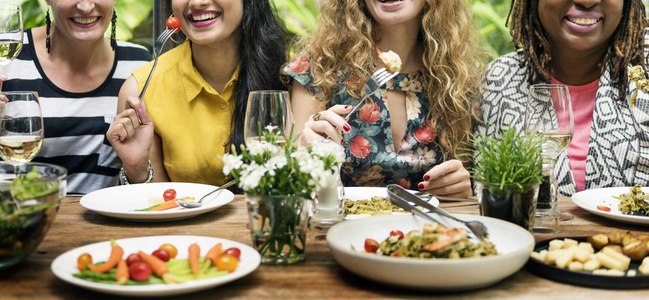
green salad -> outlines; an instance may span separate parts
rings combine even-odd
[[[644,216],[649,216],[649,194],[645,194],[642,190],[642,185],[636,185],[630,189],[630,193],[621,194],[619,197],[612,196],[619,200],[618,209],[621,212],[625,214]]]

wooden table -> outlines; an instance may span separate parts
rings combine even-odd
[[[523,269],[498,284],[481,290],[458,293],[416,292],[390,287],[361,278],[347,271],[335,262],[325,242],[310,241],[307,245],[307,261],[288,266],[261,265],[255,272],[239,280],[223,286],[187,295],[188,299],[237,298],[323,299],[410,298],[420,299],[429,297],[455,299],[571,299],[580,298],[597,299],[614,297],[635,299],[646,298],[649,292],[645,290],[609,290],[584,288],[555,282],[538,277]],[[50,265],[54,258],[66,251],[84,245],[107,240],[140,236],[174,234],[211,236],[233,240],[251,245],[250,232],[246,229],[247,219],[246,204],[243,196],[238,195],[231,203],[212,212],[185,220],[163,223],[140,223],[124,221],[93,213],[80,206],[78,197],[67,197],[63,200],[54,224],[39,248],[23,263],[0,273],[0,299],[115,299],[116,296],[102,294],[86,290],[66,283],[56,278],[50,270]],[[591,214],[577,207],[566,197],[559,202],[559,209],[576,215],[572,221],[562,222],[562,230],[558,236],[578,236],[608,231],[612,228],[631,231],[635,234],[648,233],[648,228],[617,223]],[[462,203],[442,203],[442,207],[453,213],[478,214],[478,205]],[[549,236],[536,236],[538,241]]]

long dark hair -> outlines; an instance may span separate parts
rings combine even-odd
[[[244,143],[244,126],[248,95],[251,91],[260,90],[282,90],[287,89],[280,76],[280,71],[287,58],[286,49],[286,36],[284,26],[276,16],[274,8],[269,0],[241,0],[243,5],[243,14],[239,30],[241,34],[239,49],[240,57],[240,66],[238,80],[234,93],[235,101],[235,109],[231,124],[233,129],[230,135],[229,143],[238,147]],[[173,13],[171,5],[168,6],[169,14]],[[226,151],[231,148],[226,147]]]
[[[244,125],[248,94],[252,91],[259,90],[282,90],[286,88],[280,77],[280,71],[287,58],[286,49],[286,37],[284,28],[276,16],[274,8],[269,0],[243,0],[243,15],[240,27],[241,37],[239,49],[240,53],[240,66],[238,82],[235,90],[236,96],[235,109],[232,121],[233,130],[230,137],[230,143],[238,147],[244,143]]]

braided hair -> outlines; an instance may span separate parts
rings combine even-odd
[[[551,62],[552,58],[550,45],[545,32],[540,21],[538,12],[539,0],[512,0],[507,20],[512,38],[512,42],[516,48],[522,49],[528,69],[528,79],[530,84],[540,81],[549,82],[552,74]],[[623,6],[622,19],[609,44],[609,50],[606,54],[601,64],[602,66],[611,60],[614,68],[612,79],[616,84],[620,95],[618,100],[623,99],[626,93],[628,77],[626,70],[630,64],[642,66],[644,70],[649,64],[649,60],[644,55],[644,47],[647,46],[644,42],[645,27],[649,24],[645,16],[645,10],[642,0],[625,0]]]

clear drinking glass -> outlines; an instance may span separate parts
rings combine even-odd
[[[12,3],[0,3],[0,67],[5,66],[19,54],[22,48],[23,42],[23,31],[24,31],[22,15],[22,10],[20,6]]]
[[[43,122],[38,96],[36,92],[7,92],[2,94],[9,100],[4,105],[4,109],[0,111],[2,118],[0,125],[0,157],[7,162],[17,166],[30,162],[37,154],[41,149],[44,137]]]
[[[263,91],[254,91],[249,93],[245,120],[244,137],[246,144],[252,141],[265,141],[262,132],[267,130],[272,126],[274,132],[281,132],[288,136],[291,129],[290,123],[292,119],[289,101],[289,95],[287,91],[281,91],[265,90]],[[278,138],[276,143],[280,146],[284,146],[286,143],[284,136]]]
[[[556,210],[558,195],[558,184],[553,170],[559,155],[566,150],[572,139],[574,131],[574,120],[568,87],[564,85],[550,84],[537,84],[531,86],[527,103],[524,128],[527,134],[536,134],[545,139],[543,146],[543,175],[544,179],[539,189],[535,227],[535,232],[544,233],[559,233],[559,220],[570,220],[573,216],[569,213],[560,213]]]

